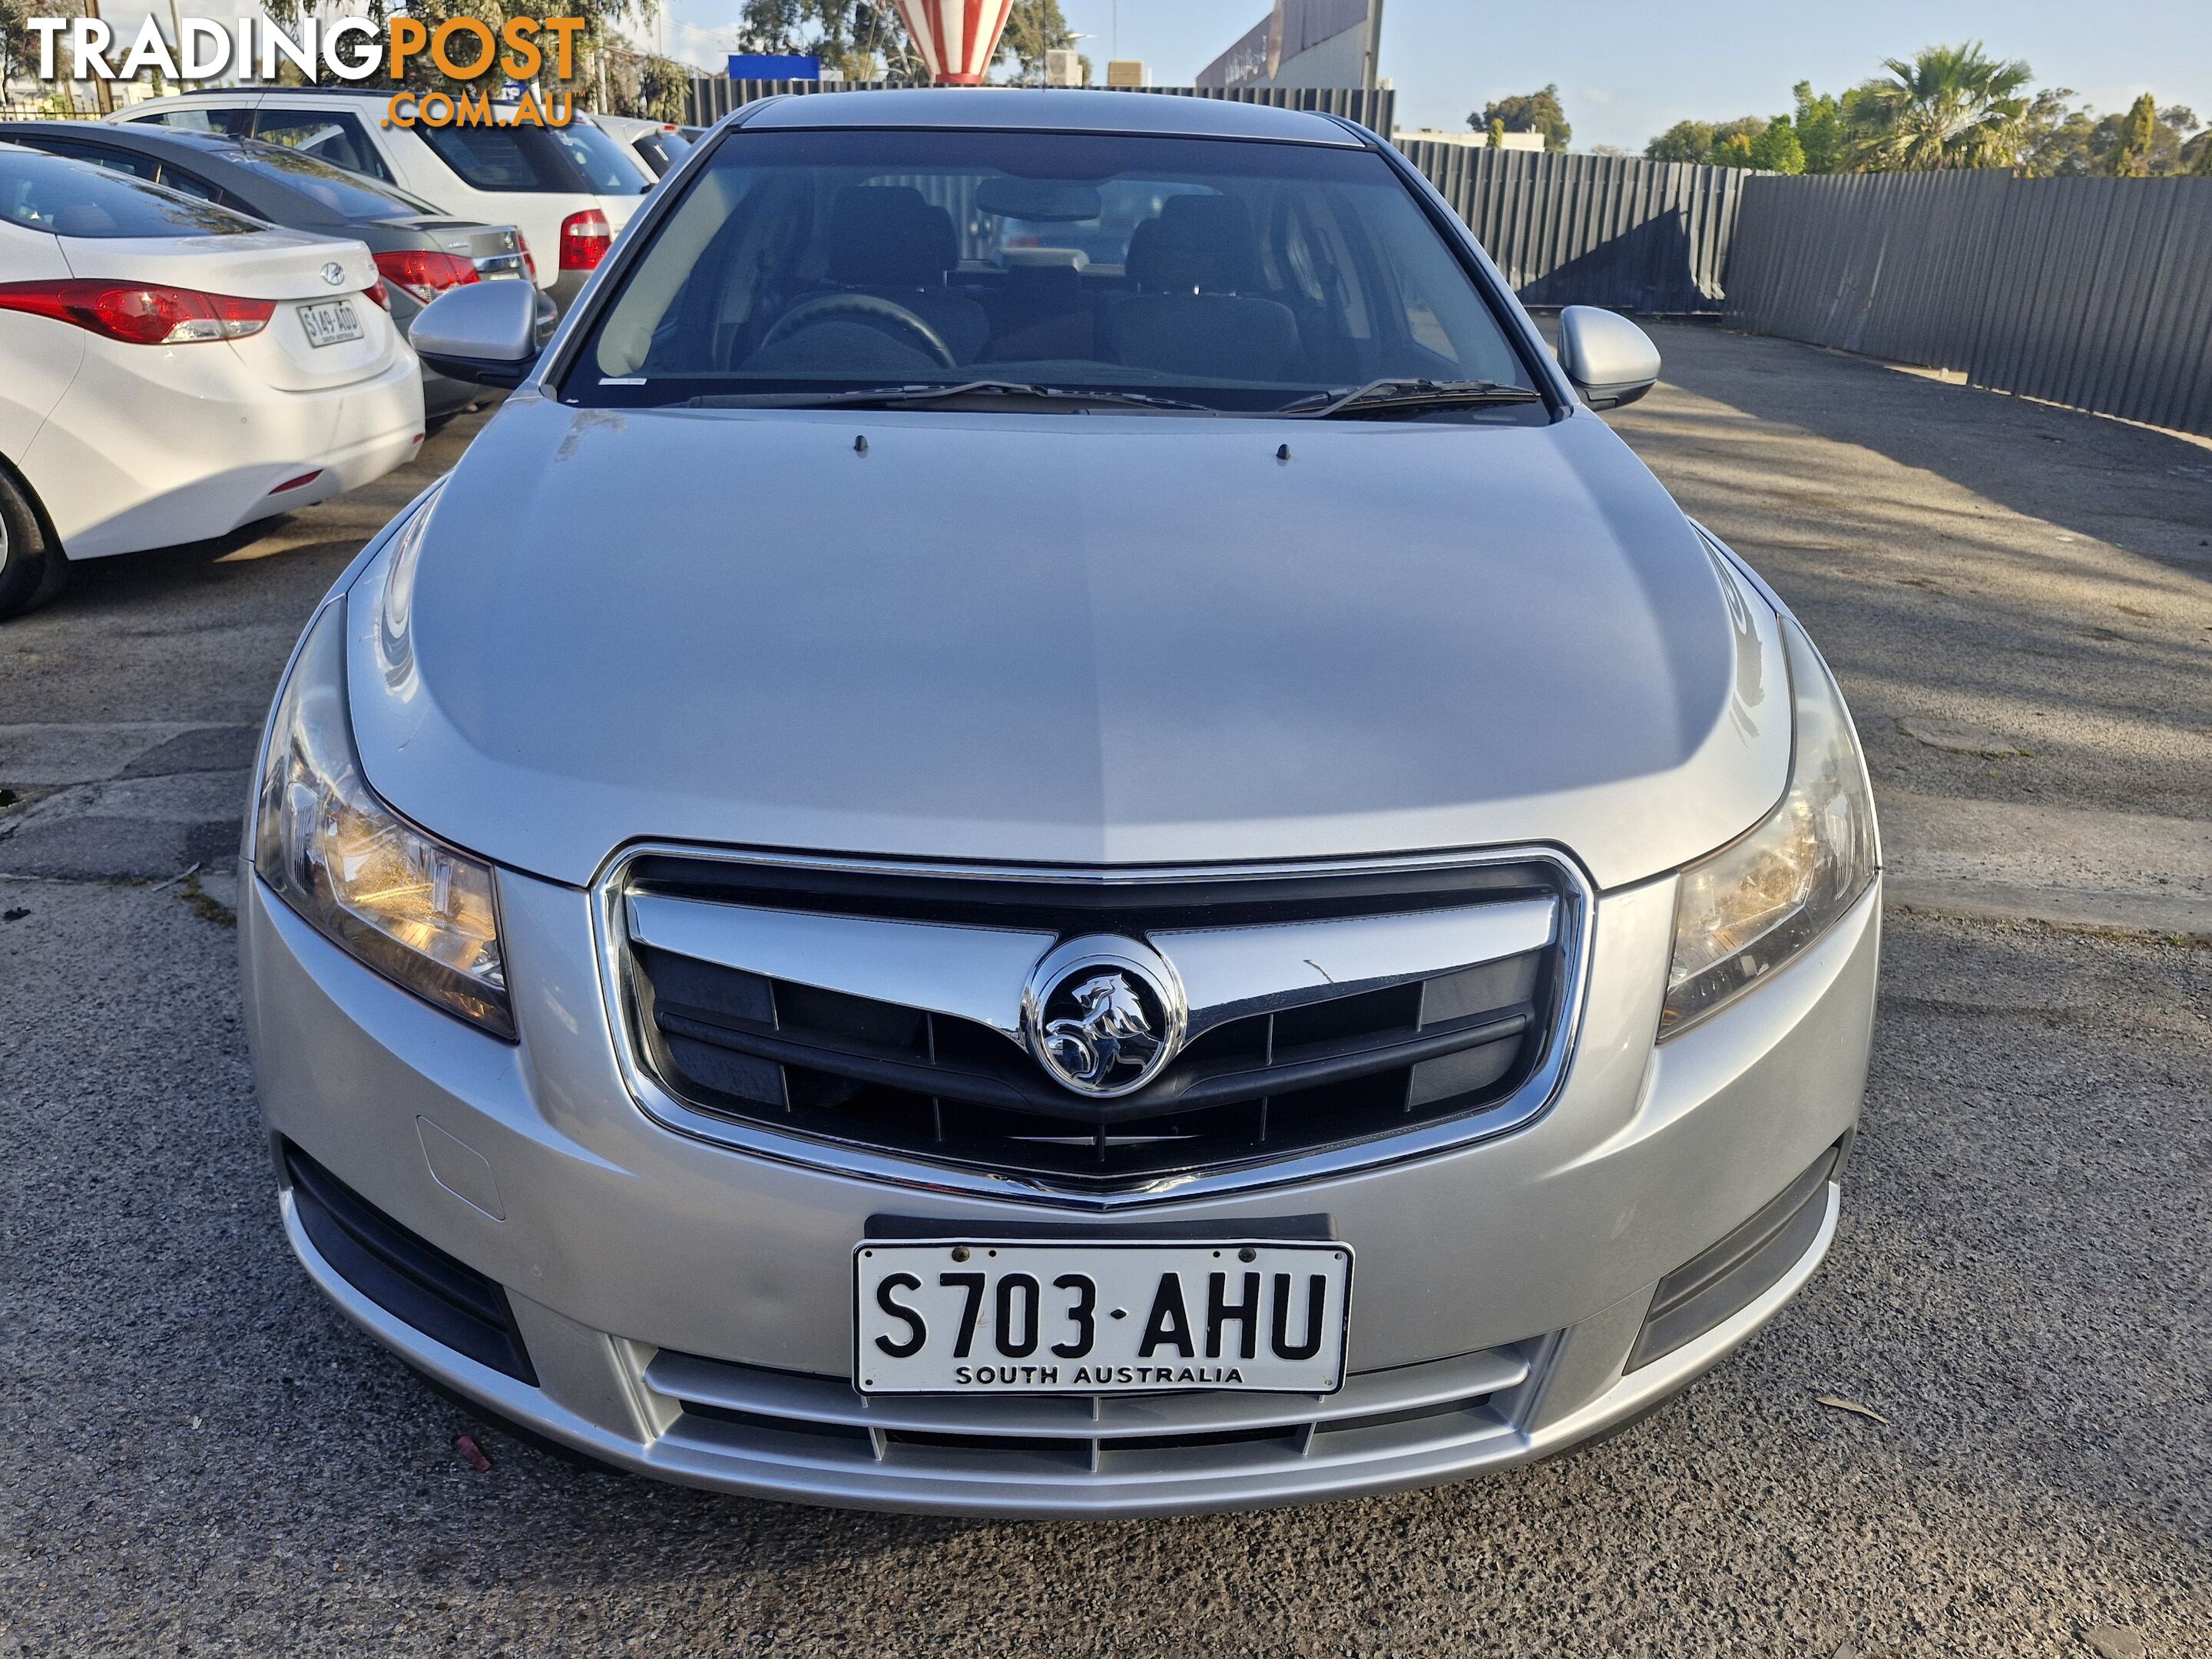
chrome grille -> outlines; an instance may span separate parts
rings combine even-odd
[[[606,908],[623,1019],[635,1060],[672,1103],[706,1119],[1073,1194],[1118,1194],[1356,1147],[1391,1157],[1403,1137],[1489,1133],[1538,1109],[1560,1058],[1576,981],[1583,895],[1571,870],[1540,858],[1361,870],[1353,874],[1203,874],[1176,879],[1010,878],[759,866],[653,856],[633,863]],[[1060,939],[1103,932],[1150,942],[1191,986],[1190,1040],[1169,1066],[1136,1092],[1106,1100],[1056,1085],[1023,1044],[1022,976]]]
[[[1255,1474],[1337,1461],[1371,1461],[1508,1440],[1517,1434],[1548,1346],[1541,1340],[1425,1363],[1350,1375],[1332,1396],[1203,1390],[1115,1396],[862,1396],[846,1378],[769,1370],[662,1351],[644,1368],[643,1384],[677,1410],[660,1442],[666,1450],[705,1457],[738,1455],[927,1478],[1119,1481]]]

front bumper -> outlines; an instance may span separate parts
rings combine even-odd
[[[1099,1516],[1247,1507],[1421,1485],[1541,1457],[1637,1414],[1717,1361],[1773,1315],[1817,1266],[1833,1231],[1838,1189],[1822,1179],[1750,1299],[1641,1364],[1629,1364],[1662,1279],[1732,1235],[1849,1137],[1863,1084],[1878,952],[1879,886],[1823,940],[1756,992],[1661,1048],[1653,1046],[1674,902],[1671,878],[1604,896],[1594,908],[1589,985],[1572,1068],[1549,1111],[1515,1133],[1419,1160],[1116,1213],[1118,1232],[1212,1222],[1262,1237],[1290,1218],[1322,1216],[1359,1258],[1346,1390],[1334,1397],[1169,1394],[1126,1408],[969,1400],[867,1401],[850,1389],[851,1247],[889,1216],[1000,1235],[1070,1215],[1050,1206],[875,1182],[699,1142],[647,1120],[624,1090],[600,992],[587,894],[502,872],[501,898],[521,1043],[488,1039],[359,967],[251,880],[241,914],[249,1019],[267,1125],[394,1223],[503,1286],[537,1380],[533,1387],[440,1344],[366,1295],[313,1243],[288,1189],[287,1230],[308,1272],[355,1321],[428,1374],[529,1428],[614,1463],[672,1480],[767,1497],[908,1510]]]

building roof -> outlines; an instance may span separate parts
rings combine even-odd
[[[1069,88],[934,88],[783,96],[751,107],[744,122],[748,130],[892,127],[970,128],[1130,133],[1240,138],[1358,147],[1364,141],[1348,126],[1327,115],[1213,98]]]

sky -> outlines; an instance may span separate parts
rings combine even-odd
[[[1559,83],[1578,150],[1602,143],[1634,150],[1677,120],[1786,112],[1798,79],[1832,92],[1879,73],[1883,58],[1908,56],[1926,44],[1981,39],[1993,56],[2027,58],[2041,86],[2068,86],[2104,112],[2124,107],[2146,88],[2212,121],[2212,0],[2134,0],[2123,9],[2073,0],[1857,0],[1815,5],[1796,0],[1553,0],[1548,5],[1480,0],[1386,0],[1381,68],[1398,89],[1397,121],[1403,127],[1463,127],[1469,112],[1498,97]],[[1268,0],[1061,0],[1062,9],[1097,65],[1111,55],[1146,59],[1158,84],[1182,84],[1268,11]],[[669,0],[668,45],[678,55],[719,68],[741,0]]]

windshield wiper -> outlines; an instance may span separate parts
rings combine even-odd
[[[1294,400],[1273,411],[1275,415],[1300,418],[1327,418],[1340,416],[1358,416],[1397,410],[1498,406],[1541,402],[1541,393],[1527,388],[1483,380],[1443,382],[1425,379],[1383,379],[1355,388],[1328,390]]]
[[[943,401],[965,396],[1030,398],[1058,402],[1116,404],[1215,415],[1220,411],[1204,404],[1138,392],[1102,389],[1093,390],[991,380],[949,385],[924,383],[826,392],[701,394],[685,402],[690,407],[885,407]]]

